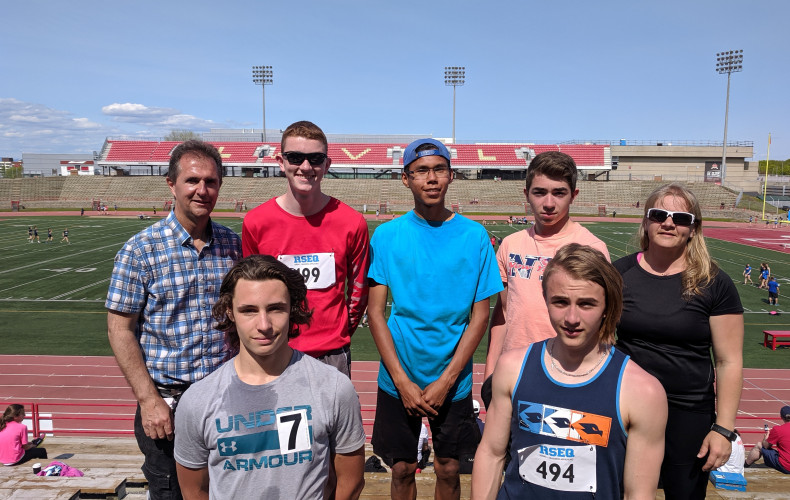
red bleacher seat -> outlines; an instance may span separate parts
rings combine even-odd
[[[454,144],[447,146],[456,153],[452,166],[476,168],[487,166],[496,167],[525,166],[524,159],[518,157],[516,151],[522,148],[529,148],[537,154],[547,151],[562,151],[572,156],[579,167],[604,167],[605,145],[492,144]],[[403,150],[408,144],[384,143],[329,143],[328,153],[335,165],[374,166],[388,166],[393,164],[392,157],[387,155],[387,150],[398,146]],[[168,162],[171,150],[179,143],[172,141],[108,141],[110,145],[106,161],[135,161]],[[214,142],[213,144],[219,149],[225,163],[254,163],[258,161],[255,151],[264,143],[256,142]],[[266,143],[273,149],[269,157],[279,150],[279,143]]]

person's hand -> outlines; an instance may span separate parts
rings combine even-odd
[[[424,401],[422,391],[416,384],[409,380],[397,386],[402,403],[410,416],[421,416],[432,417],[438,414],[429,404]]]
[[[141,420],[146,436],[152,439],[167,439],[172,441],[174,436],[174,429],[171,409],[164,400],[158,394],[140,403],[141,411]]]
[[[719,467],[725,464],[729,458],[732,448],[732,443],[726,438],[717,432],[711,430],[707,435],[703,442],[699,452],[696,458],[703,458],[707,453],[707,460],[701,469],[706,472]]]
[[[438,415],[438,411],[444,403],[451,386],[448,382],[445,382],[441,377],[427,386],[422,393],[422,399],[435,411],[433,416]]]

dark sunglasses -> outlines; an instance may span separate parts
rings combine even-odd
[[[311,166],[320,166],[326,159],[328,154],[319,152],[313,153],[291,152],[283,152],[282,154],[291,165],[302,165],[306,158]]]
[[[680,226],[689,226],[693,225],[695,221],[695,217],[693,214],[686,212],[675,212],[657,208],[650,208],[647,212],[647,218],[653,222],[662,223],[668,218],[671,217],[674,224]]]

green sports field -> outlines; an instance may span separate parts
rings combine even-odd
[[[154,221],[112,217],[5,217],[0,216],[0,326],[0,354],[111,355],[106,334],[106,312],[103,306],[115,253],[128,238]],[[790,368],[790,348],[781,348],[774,351],[762,347],[762,329],[790,330],[790,264],[786,254],[709,238],[708,245],[719,264],[737,283],[745,311],[746,334],[744,346],[744,363],[747,368]],[[638,225],[630,223],[597,222],[584,224],[607,244],[613,260],[635,251],[633,235]],[[743,267],[748,261],[754,269],[753,278],[756,282],[759,262],[767,261],[783,288],[779,307],[769,308],[766,291],[740,284]],[[368,329],[359,328],[352,342],[353,360],[379,360]],[[525,226],[487,225],[488,231],[501,238]],[[27,243],[27,229],[30,224],[38,226],[41,244]],[[240,234],[242,219],[216,219]],[[71,244],[59,243],[64,227],[69,228]],[[53,230],[54,244],[44,243],[48,226]],[[475,362],[484,362],[483,347],[475,355]],[[767,314],[772,309],[789,312],[774,316]],[[379,223],[371,223],[371,233]]]

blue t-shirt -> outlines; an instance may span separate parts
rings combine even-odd
[[[745,275],[750,275],[751,273],[751,268],[748,264],[745,268]]]
[[[377,228],[371,240],[371,263],[368,277],[388,287],[392,295],[392,309],[387,324],[390,330],[399,361],[410,379],[422,389],[435,381],[447,367],[468,324],[472,305],[503,290],[494,252],[486,231],[481,225],[457,214],[449,220],[442,222],[429,222],[419,217],[412,211]],[[464,398],[470,393],[472,384],[472,362],[471,359],[448,394],[454,401]],[[387,368],[381,363],[378,378],[378,387],[394,397],[400,397]]]
[[[772,293],[778,293],[779,284],[777,281],[773,280],[767,282],[768,291]]]

